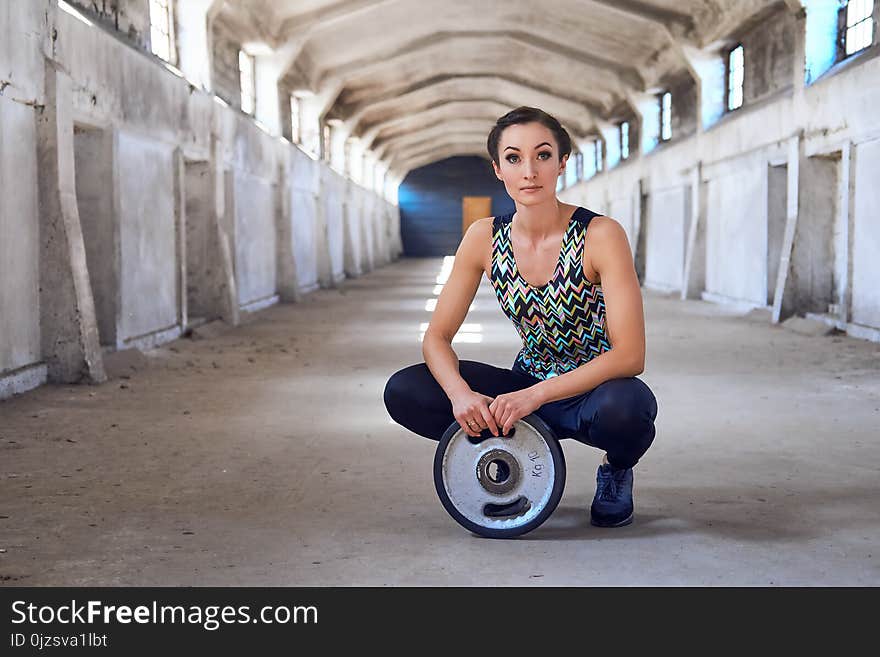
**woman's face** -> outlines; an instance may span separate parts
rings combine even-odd
[[[507,193],[518,203],[524,205],[534,205],[555,198],[558,176],[563,174],[568,157],[567,155],[559,162],[559,150],[553,133],[541,123],[532,122],[512,125],[504,129],[499,139],[498,154],[500,165],[493,164],[496,176],[504,182]]]

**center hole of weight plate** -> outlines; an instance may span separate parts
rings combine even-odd
[[[508,480],[511,471],[510,467],[506,461],[499,459],[494,459],[487,465],[487,475],[493,483],[500,484]]]
[[[476,466],[476,477],[481,487],[486,491],[494,495],[504,495],[514,489],[521,481],[522,473],[516,456],[504,449],[492,449],[482,454]]]

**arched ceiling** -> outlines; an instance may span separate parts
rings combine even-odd
[[[799,9],[799,0],[557,0],[540,3],[511,0],[215,0],[210,14],[225,21],[245,40],[259,40],[273,48],[281,78],[311,90],[322,101],[322,115],[341,120],[348,131],[398,173],[454,154],[485,153],[485,140],[497,117],[519,105],[537,106],[557,116],[576,141],[582,143],[638,96],[657,90],[662,78],[688,68],[684,53],[716,45],[750,17],[776,4]]]

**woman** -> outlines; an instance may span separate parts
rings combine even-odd
[[[591,506],[591,523],[607,527],[628,525],[633,519],[633,468],[654,440],[657,403],[649,387],[635,376],[643,372],[645,356],[644,318],[641,294],[626,233],[616,221],[581,207],[559,202],[555,194],[557,178],[563,174],[572,148],[569,135],[554,117],[536,108],[519,107],[498,119],[486,143],[495,173],[516,205],[512,214],[480,219],[468,228],[457,251],[454,263],[423,339],[423,362],[398,371],[388,380],[384,393],[385,405],[393,420],[418,434],[438,441],[454,420],[472,437],[488,429],[495,436],[507,434],[515,422],[533,412],[544,420],[560,439],[570,437],[607,452],[597,472],[597,490]],[[485,273],[489,277],[501,306],[520,334],[524,344],[510,369],[458,359],[451,345]]]

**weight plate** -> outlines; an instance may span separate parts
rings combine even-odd
[[[474,533],[491,538],[507,538],[527,533],[540,525],[552,514],[562,496],[566,474],[563,452],[551,429],[534,413],[516,422],[508,437],[495,437],[486,429],[479,438],[470,437],[456,421],[447,430],[439,442],[434,458],[434,479],[437,492],[443,506],[457,522]]]

